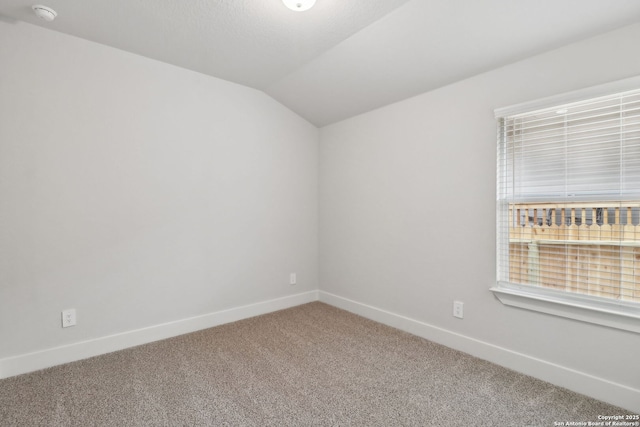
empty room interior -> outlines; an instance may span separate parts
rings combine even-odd
[[[204,0],[192,2],[173,0],[51,0],[35,5],[24,0],[0,1],[0,426],[107,425],[354,426],[433,425],[640,425],[640,2],[636,0]]]

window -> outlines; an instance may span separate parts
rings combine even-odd
[[[504,110],[496,110],[498,122],[497,225],[497,271],[498,285],[492,289],[501,301],[507,304],[620,328],[640,332],[640,88],[569,103],[551,105],[533,110],[514,113]]]

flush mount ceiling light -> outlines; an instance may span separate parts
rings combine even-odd
[[[32,8],[35,14],[40,18],[48,22],[52,21],[56,18],[57,14],[54,10],[46,6],[40,5],[33,5]]]
[[[282,0],[285,5],[286,6],[290,9],[296,11],[305,11],[309,9],[314,6],[316,0]]]

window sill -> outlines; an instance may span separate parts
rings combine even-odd
[[[500,282],[499,285],[490,289],[503,304],[572,319],[633,332],[640,333],[640,307],[634,304],[628,304],[616,301],[608,301],[583,295],[569,294],[548,289],[542,289],[534,287]]]

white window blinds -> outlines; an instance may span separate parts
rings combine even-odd
[[[498,282],[519,285],[640,305],[640,89],[535,111],[498,118],[498,272]]]

